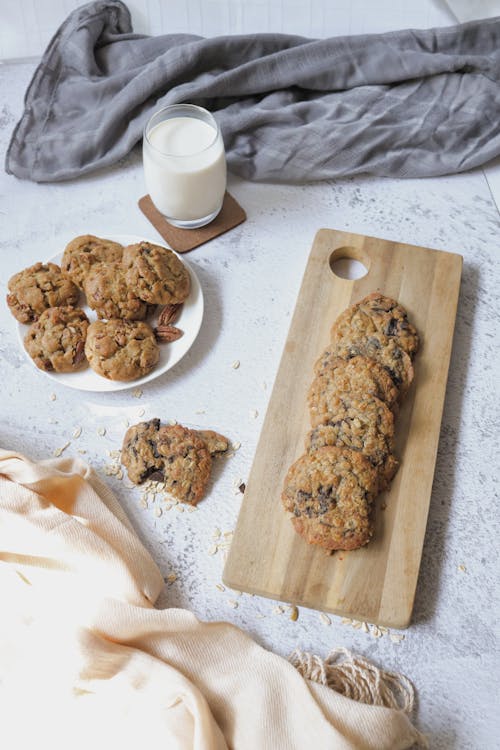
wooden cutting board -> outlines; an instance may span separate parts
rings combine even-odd
[[[248,482],[223,578],[228,587],[391,627],[407,627],[410,622],[430,501],[463,261],[460,255],[322,228],[315,237]],[[374,537],[366,548],[330,555],[308,544],[296,534],[280,502],[283,479],[290,465],[304,452],[304,439],[310,427],[306,398],[313,374],[313,364],[330,341],[330,328],[337,316],[350,304],[377,290],[402,302],[421,335],[421,348],[415,360],[415,380],[405,399],[396,422],[396,453],[402,463],[389,491],[377,497]],[[331,271],[332,261],[347,257],[357,259],[369,270],[364,277],[354,281],[340,278]]]

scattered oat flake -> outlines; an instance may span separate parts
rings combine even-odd
[[[177,424],[177,420],[172,418],[173,419],[169,419],[167,422],[168,425],[173,426]]]
[[[215,527],[213,533],[213,538],[217,538],[221,536],[221,530],[217,527]]]
[[[55,401],[57,398],[56,394],[55,393],[51,393],[49,397],[51,401]]]
[[[138,416],[141,417],[145,414],[145,410],[146,409],[142,408],[138,410]]]
[[[362,625],[363,624],[359,621],[353,620],[352,625],[353,628],[357,629],[361,629]]]
[[[144,509],[148,508],[148,504],[146,499],[141,499],[139,502],[140,507]]]
[[[195,414],[204,414],[207,412],[203,409],[200,409],[195,412]]]
[[[128,419],[124,419],[123,421],[123,425],[128,428],[130,423]]]
[[[297,621],[299,614],[298,608],[295,606],[290,607],[289,619],[293,621]]]
[[[177,504],[176,506],[176,510],[179,512],[184,512],[184,506],[180,504]]]
[[[154,513],[156,517],[160,517],[162,514],[162,509],[160,507],[156,507],[154,511]]]
[[[73,432],[72,438],[76,439],[80,437],[82,433],[82,429],[81,427],[77,427]]]
[[[266,616],[263,614],[256,614],[255,617],[257,619],[265,619]]]
[[[251,410],[250,412],[250,416],[254,419],[256,419],[258,416],[258,411],[256,410]]]
[[[267,388],[267,383],[264,381],[262,384],[263,391],[264,390],[268,389]]]
[[[88,452],[84,449],[78,449],[78,453],[82,454],[86,454]]]
[[[97,434],[100,436],[104,436],[106,433],[106,428],[102,427],[101,427],[97,429]]]
[[[238,369],[240,366],[240,361],[238,360],[234,360],[236,361],[233,361],[232,365],[231,365],[233,369]]]
[[[239,449],[241,446],[241,442],[237,442],[239,441],[232,443],[231,446],[232,450],[235,451],[239,450]]]
[[[390,633],[390,639],[395,643],[399,643],[405,639],[405,636],[402,634],[398,634]]]
[[[223,563],[224,562],[226,562],[228,557],[228,553],[227,550],[223,550],[221,554]]]
[[[170,511],[172,507],[172,505],[168,503],[164,506],[165,511]]]
[[[280,615],[284,613],[284,609],[283,607],[278,605],[279,606],[274,607],[272,611],[274,615],[275,614]]]
[[[381,633],[385,635],[389,633],[389,631],[387,627],[383,626],[379,626],[379,631],[380,629]]]
[[[369,629],[368,625],[364,620],[362,623],[362,628],[363,632],[368,633],[370,632]]]
[[[323,624],[328,626],[331,625],[331,620],[326,614],[322,613],[320,613],[319,618],[320,616],[320,619]]]
[[[459,565],[458,566],[458,570],[462,572],[466,572],[466,566],[462,564],[461,564]]]
[[[213,544],[208,550],[208,554],[210,555],[214,555],[217,553],[218,549],[218,545]]]
[[[64,451],[68,448],[71,443],[68,441],[62,446],[54,450],[54,451],[53,455],[56,457],[60,457]]]
[[[171,584],[175,582],[176,581],[178,577],[177,574],[173,573],[169,573],[166,578],[167,582]]]
[[[228,605],[234,609],[238,608],[238,603],[237,601],[228,599],[229,600],[226,600]]]
[[[348,625],[352,625],[352,620],[349,618],[343,617],[341,620],[341,624]]]
[[[187,508],[187,512],[191,513],[194,512],[195,512],[199,509],[195,506],[188,506]]]
[[[134,390],[132,394],[134,398],[141,398],[143,391],[139,388],[138,388]]]
[[[372,627],[371,633],[375,638],[379,638],[383,636],[383,634],[380,630],[378,626],[374,625]]]
[[[233,537],[234,533],[232,530],[228,530],[223,532],[223,535],[225,538],[229,538]]]
[[[58,424],[58,420],[52,417],[51,416],[48,420],[49,423],[52,424]]]
[[[226,590],[224,586],[222,584],[218,583],[214,585],[219,591],[224,592]]]

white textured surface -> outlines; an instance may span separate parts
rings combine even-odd
[[[145,388],[140,400],[129,391],[116,394],[79,394],[52,384],[28,362],[18,346],[14,321],[1,302],[0,353],[2,360],[2,385],[0,443],[36,458],[50,457],[80,425],[83,432],[66,451],[87,450],[85,457],[101,473],[109,459],[105,451],[120,448],[125,419],[133,421],[154,416],[219,430],[243,445],[234,457],[217,462],[211,492],[194,514],[171,511],[156,519],[152,509],[140,509],[139,493],[113,478],[107,479],[126,508],[138,532],[165,575],[176,571],[179,579],[166,588],[161,605],[189,607],[202,619],[226,619],[246,629],[262,644],[286,656],[295,646],[324,655],[337,644],[356,650],[389,669],[402,671],[414,681],[419,693],[418,726],[429,734],[432,750],[498,748],[500,741],[498,722],[498,455],[499,396],[498,291],[500,280],[499,216],[480,171],[459,176],[421,181],[400,181],[358,178],[300,187],[249,184],[232,178],[229,188],[249,213],[247,223],[189,254],[205,292],[206,313],[199,338],[187,356],[171,371]],[[301,608],[298,621],[273,612],[276,602],[217,590],[223,566],[221,555],[208,556],[213,529],[233,529],[242,497],[233,495],[233,481],[248,474],[311,243],[319,227],[332,227],[461,253],[464,257],[463,280],[430,514],[412,624],[401,643],[356,630],[332,616],[329,627],[320,620],[319,613]],[[2,296],[12,273],[61,249],[68,239],[80,233],[127,233],[157,236],[135,204],[144,191],[138,150],[114,168],[80,180],[56,185],[37,185],[0,174],[0,239]],[[3,155],[10,133],[21,111],[23,94],[33,69],[31,65],[0,66],[0,147]],[[227,603],[229,599],[239,602],[235,610]],[[230,366],[238,358],[239,370]]]

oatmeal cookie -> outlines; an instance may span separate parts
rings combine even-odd
[[[13,275],[8,283],[9,294],[7,296],[7,303],[14,317],[21,323],[26,324],[36,321],[44,310],[53,307],[69,305],[76,305],[79,294],[78,288],[68,277],[63,274],[59,266],[53,263],[44,263],[39,262]]]
[[[38,368],[48,372],[53,371],[61,373],[72,372],[80,369],[87,364],[85,356],[85,343],[89,321],[83,310],[69,306],[49,308],[42,313],[37,321],[31,325],[24,339],[24,347]]]
[[[394,416],[385,404],[375,397],[358,397],[347,394],[331,397],[329,405],[330,411],[324,414],[322,419],[317,418],[313,423],[313,429],[306,438],[306,448],[312,452],[326,446],[345,447],[361,453],[366,456],[379,475],[379,490],[385,489],[396,472],[399,464],[393,454],[394,446]]]
[[[383,366],[390,376],[394,384],[399,390],[400,398],[406,393],[410,386],[414,376],[413,366],[410,356],[402,349],[398,345],[394,339],[390,339],[382,333],[374,332],[366,336],[358,338],[354,335],[350,339],[346,334],[340,342],[332,344],[331,348],[335,355],[345,359],[361,356],[367,357],[374,360]]]
[[[121,261],[123,252],[123,246],[118,243],[91,235],[84,235],[75,238],[66,246],[61,263],[62,270],[79,288],[83,289],[83,282],[85,277],[94,263],[105,262]]]
[[[154,331],[145,322],[114,319],[108,321],[96,321],[89,326],[85,348],[85,353],[92,369],[100,375],[112,380],[123,381],[129,381],[146,375],[154,368],[159,359],[159,349],[155,340]]]
[[[338,344],[368,337],[373,333],[378,333],[392,341],[412,358],[418,349],[419,341],[417,331],[409,321],[407,311],[396,301],[377,292],[369,295],[343,312],[337,319],[332,329],[332,343]]]
[[[147,242],[142,242],[125,248],[123,256],[123,264],[126,269],[126,278],[130,287],[134,289],[141,299],[151,304],[180,304],[188,297],[190,290],[190,277],[186,267],[173,251]]]
[[[367,459],[360,453],[335,447],[323,447],[312,453],[301,456],[290,468],[285,479],[282,496],[282,502],[286,510],[293,514],[292,523],[296,531],[310,544],[318,545],[329,550],[351,550],[363,546],[370,540],[372,533],[371,512],[373,500],[377,491],[377,479],[376,472]]]
[[[329,405],[330,401],[343,393],[348,393],[359,397],[373,395],[380,399],[392,410],[396,409],[399,392],[387,371],[378,363],[366,357],[358,356],[348,360],[338,357],[328,349],[316,364],[316,369],[318,373],[311,384],[308,395],[308,402],[311,415],[311,423],[315,424],[319,416],[321,422],[324,414],[328,414],[330,410]]]
[[[134,289],[127,284],[123,268],[120,262],[93,264],[84,279],[83,286],[89,306],[95,311],[100,319],[108,319],[145,320],[148,310],[148,305],[138,297]]]
[[[157,477],[160,481],[163,477],[163,469],[164,459],[158,452],[156,447],[158,434],[160,427],[160,419],[155,418],[149,421],[136,424],[129,427],[124,437],[121,453],[121,463],[125,466],[130,480],[136,484],[140,484],[148,479]]]
[[[203,497],[209,480],[211,468],[211,456],[206,444],[196,431],[178,425],[164,426],[159,429],[157,436],[157,450],[163,459],[163,479],[166,491],[182,502],[194,505]]]

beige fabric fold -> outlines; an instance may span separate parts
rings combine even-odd
[[[198,621],[190,612],[179,609],[156,610],[153,606],[164,584],[161,573],[133,530],[117,499],[86,464],[71,458],[35,463],[16,453],[0,450],[0,721],[3,747],[13,750],[32,748],[124,748],[152,747],[173,750],[277,750],[285,749],[396,750],[410,747],[422,738],[402,711],[358,703],[325,686],[304,679],[290,663],[260,647],[239,629],[227,623]]]

